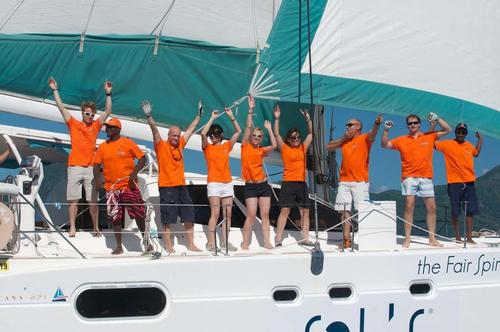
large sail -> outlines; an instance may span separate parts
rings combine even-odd
[[[396,0],[356,0],[334,1],[319,0],[315,1],[284,1],[268,41],[269,46],[261,57],[261,75],[276,83],[273,87],[281,100],[297,101],[299,72],[302,81],[301,88],[302,100],[310,100],[309,87],[308,27],[311,39],[311,66],[314,103],[354,108],[369,111],[402,115],[414,114],[425,115],[431,111],[440,114],[452,124],[463,121],[489,135],[500,138],[500,38],[496,31],[500,31],[500,2],[487,0],[470,1],[444,0],[439,1],[423,0],[400,1]],[[298,47],[299,35],[302,40],[302,47]],[[310,4],[308,20],[307,4]]]

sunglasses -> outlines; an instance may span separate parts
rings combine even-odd
[[[293,140],[299,140],[300,139],[300,135],[295,135],[297,136],[291,136],[290,138]]]
[[[420,122],[418,121],[412,121],[407,123],[408,126],[420,124]]]
[[[84,114],[85,115],[92,118],[96,115],[95,114],[90,112],[83,112]]]
[[[350,127],[358,124],[356,123],[348,123],[347,122],[346,127]]]
[[[257,134],[252,134],[252,137],[257,138],[261,138],[264,136]]]

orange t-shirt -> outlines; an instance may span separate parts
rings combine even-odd
[[[342,152],[342,161],[340,173],[340,182],[368,182],[369,176],[369,153],[371,148],[372,142],[370,139],[368,134],[361,134],[342,144],[341,150]]]
[[[474,157],[478,155],[477,149],[470,143],[466,141],[462,143],[457,142],[455,139],[450,139],[443,141],[437,141],[435,144],[436,149],[444,154],[447,179],[448,183],[460,183],[473,182],[476,178],[474,168]]]
[[[159,187],[172,187],[185,185],[183,150],[186,144],[187,143],[183,135],[179,141],[179,145],[176,147],[172,146],[168,141],[160,140],[159,144],[155,144],[155,150],[158,162],[159,170],[159,178],[158,183]]]
[[[207,182],[214,182],[227,183],[232,181],[231,172],[230,174],[229,155],[231,150],[233,146],[231,141],[227,141],[217,145],[209,144],[205,147],[204,152],[208,170]]]
[[[83,121],[78,121],[72,115],[67,123],[67,125],[71,141],[71,151],[68,158],[68,166],[76,166],[87,167],[93,165],[94,156],[96,149],[96,142],[102,123],[98,120],[94,121],[92,124],[87,126]]]
[[[120,190],[128,188],[128,177],[135,167],[135,159],[143,158],[144,154],[140,149],[135,142],[128,138],[122,137],[115,141],[107,141],[99,145],[96,153],[95,164],[103,164],[105,183],[104,187],[107,191],[112,190]]]
[[[263,167],[263,158],[271,151],[271,147],[255,147],[249,143],[243,143],[241,146],[241,155],[242,173],[242,177],[244,181],[250,181],[254,183],[265,181],[266,177]]]
[[[302,144],[295,148],[290,147],[288,144],[283,144],[282,147],[281,152],[283,164],[283,181],[305,181],[306,168],[305,170],[306,162],[305,157],[306,153]]]
[[[428,132],[417,136],[416,138],[409,135],[400,136],[390,141],[395,149],[399,151],[400,153],[402,165],[402,180],[403,180],[409,177],[433,178],[433,168],[432,161],[434,144],[437,139],[437,132]]]

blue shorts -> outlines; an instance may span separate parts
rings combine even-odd
[[[186,186],[178,186],[174,187],[159,187],[160,199],[160,204],[161,220],[162,224],[176,224],[179,217],[181,222],[194,222],[195,219],[194,214],[194,207],[188,190]]]
[[[428,178],[416,177],[411,177],[404,179],[402,183],[401,182],[402,194],[404,196],[417,196],[426,198],[435,196],[434,191],[432,179]]]
[[[447,189],[449,197],[450,197],[451,213],[452,218],[458,218],[461,214],[463,210],[467,209],[466,214],[467,216],[471,216],[479,214],[479,209],[476,192],[475,186],[475,182],[469,182],[465,183],[452,183],[448,184]],[[465,207],[465,202],[468,204]]]

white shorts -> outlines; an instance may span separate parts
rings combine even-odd
[[[358,211],[358,203],[361,201],[369,200],[369,182],[340,182],[337,193],[335,205],[335,210],[340,211],[351,211],[351,203],[354,203],[354,209]]]
[[[407,196],[432,197],[435,197],[432,179],[427,178],[415,177],[409,177],[404,180],[401,184],[402,191],[402,195]]]
[[[227,183],[213,182],[211,182],[207,184],[207,196],[210,197],[221,197],[221,198],[234,196],[233,184],[231,182]]]
[[[97,200],[97,193],[94,186],[93,181],[93,166],[85,167],[75,166],[71,166],[67,168],[67,201],[73,201],[78,200],[82,198],[82,184],[85,190],[85,196],[87,201],[96,202]]]

